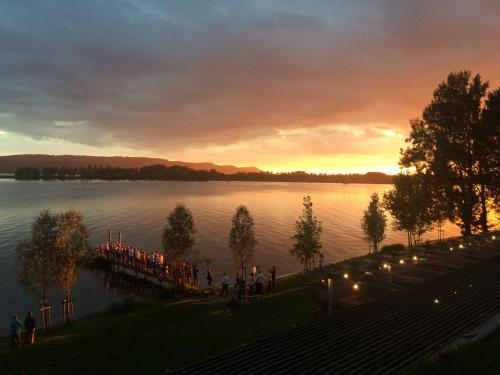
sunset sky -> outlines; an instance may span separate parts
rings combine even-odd
[[[500,1],[437,0],[421,1],[189,1],[89,0],[80,2],[3,0],[0,4],[0,154],[32,153],[149,156],[178,160],[254,166],[267,170],[302,170],[328,172],[396,171],[399,150],[409,129],[408,120],[419,116],[436,86],[451,71],[467,69],[480,74],[494,87],[500,86]]]

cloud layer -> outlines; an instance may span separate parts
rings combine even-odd
[[[500,7],[498,1],[311,1],[145,1],[91,0],[76,2],[54,1],[32,2],[13,0],[0,4],[0,114],[0,130],[33,139],[54,139],[102,148],[119,146],[169,157],[266,166],[277,169],[286,161],[295,160],[298,152],[326,163],[343,155],[372,155],[376,158],[387,158],[403,144],[398,132],[407,133],[409,118],[417,116],[428,101],[435,86],[452,70],[469,69],[480,73],[494,85],[500,84],[498,41],[500,37]]]

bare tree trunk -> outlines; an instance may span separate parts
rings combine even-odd
[[[484,184],[480,184],[480,189],[481,213],[480,220],[483,233],[488,233],[487,208],[486,201],[487,200],[486,195],[485,188]]]

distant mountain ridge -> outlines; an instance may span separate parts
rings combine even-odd
[[[45,167],[84,167],[96,165],[105,167],[132,168],[139,168],[147,166],[160,164],[168,167],[176,165],[187,167],[194,170],[209,170],[214,169],[218,172],[226,174],[234,174],[243,172],[250,173],[259,173],[263,171],[255,167],[239,167],[231,165],[219,165],[208,162],[203,162],[195,163],[191,162],[175,161],[159,158],[140,157],[104,156],[70,155],[23,154],[15,155],[0,156],[0,173],[14,173],[16,169],[27,166],[40,168]]]

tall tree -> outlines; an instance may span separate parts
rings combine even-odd
[[[321,224],[314,215],[312,208],[313,204],[309,195],[303,198],[303,209],[302,214],[295,223],[295,233],[291,238],[293,241],[292,248],[290,249],[290,253],[296,256],[304,266],[304,270],[310,270],[312,267],[312,261],[315,255],[320,253],[322,246],[320,237],[322,232],[322,228]]]
[[[463,234],[470,235],[479,222],[480,209],[477,191],[478,174],[481,173],[477,147],[479,142],[478,137],[482,114],[481,107],[489,84],[482,81],[479,75],[472,77],[468,70],[449,74],[446,81],[441,83],[434,92],[432,102],[423,110],[422,120],[412,120],[411,125],[411,131],[407,141],[411,144],[402,154],[401,163],[402,167],[413,167],[432,176],[435,185],[444,191],[447,201],[450,206],[450,219],[456,222],[461,227]]]
[[[31,228],[31,236],[20,242],[17,248],[17,265],[18,279],[26,291],[34,296],[39,300],[42,319],[42,324],[44,331],[50,325],[51,319],[51,308],[48,302],[48,296],[56,282],[56,278],[57,272],[56,267],[55,252],[58,230],[58,216],[51,214],[49,210],[44,210],[35,218]]]
[[[364,212],[361,222],[361,227],[363,230],[365,240],[373,245],[373,251],[377,252],[381,241],[386,238],[385,228],[386,230],[386,219],[378,193],[373,193],[368,207]]]
[[[476,143],[475,153],[478,160],[478,172],[479,195],[481,207],[481,211],[480,222],[483,232],[488,231],[487,212],[488,214],[488,203],[490,202],[496,212],[500,212],[500,107],[500,88],[489,93],[482,111],[481,122],[476,135],[478,140]]]
[[[184,204],[178,203],[173,211],[169,215],[167,218],[167,226],[164,231],[162,238],[162,244],[167,256],[167,258],[172,260],[176,266],[176,270],[180,271],[184,260],[189,256],[193,249],[195,242],[194,234],[195,230],[193,217],[191,212]],[[175,278],[176,287],[178,280],[178,274]]]
[[[58,232],[56,240],[56,269],[57,281],[64,293],[65,298],[63,303],[64,311],[64,320],[69,321],[73,319],[73,302],[71,297],[71,293],[78,279],[77,271],[79,264],[88,251],[89,248],[87,243],[89,235],[86,227],[83,222],[83,216],[75,210],[71,209],[66,212],[60,214],[58,222]]]
[[[383,206],[390,212],[394,219],[393,226],[395,230],[403,230],[407,231],[408,247],[420,243],[422,234],[431,229],[436,218],[436,212],[434,208],[434,202],[433,191],[430,179],[426,177],[423,173],[417,173],[412,175],[401,173],[394,177],[393,188],[383,194]]]
[[[31,236],[20,242],[17,248],[18,277],[25,290],[36,297],[42,305],[48,304],[48,296],[49,292],[55,284],[56,278],[56,268],[55,251],[58,232],[58,216],[52,214],[48,209],[41,211],[32,224],[31,229]]]
[[[246,276],[246,267],[253,255],[254,249],[256,244],[254,222],[252,217],[248,209],[244,205],[240,205],[236,210],[235,214],[232,219],[232,226],[229,235],[229,245],[232,251],[236,264],[241,268],[241,275]]]

